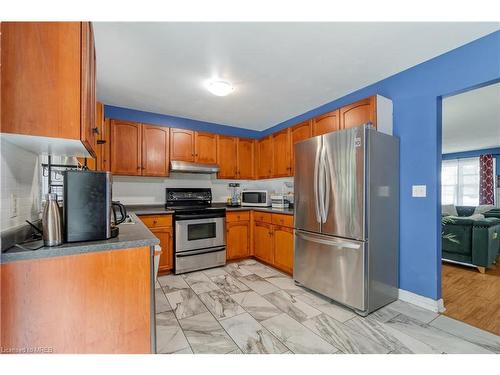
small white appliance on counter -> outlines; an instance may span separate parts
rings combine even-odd
[[[290,204],[290,202],[287,195],[273,195],[271,196],[272,208],[282,209],[289,208]]]
[[[241,206],[262,207],[269,207],[272,205],[270,192],[266,190],[243,190],[241,194]]]

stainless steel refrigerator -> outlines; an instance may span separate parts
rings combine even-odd
[[[376,131],[369,124],[358,127],[317,136],[295,144],[295,175],[294,179],[295,197],[294,266],[293,277],[296,282],[353,309],[361,315],[365,315],[397,299],[398,291],[399,196],[399,140],[392,136]]]

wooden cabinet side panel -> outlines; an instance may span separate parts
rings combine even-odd
[[[102,140],[106,143],[102,144],[102,154],[101,171],[111,171],[111,120],[108,118],[104,119]]]
[[[53,137],[80,140],[80,120],[81,88],[80,63],[81,31],[79,22],[2,22],[2,37],[1,64],[2,73],[1,84],[1,132]]]
[[[150,339],[151,309],[150,250],[148,246],[142,248],[127,249],[15,262],[1,265],[1,312],[1,340],[3,348],[29,348],[42,347],[52,349],[54,353],[151,353]]]
[[[96,132],[97,128],[96,123],[96,67],[95,52],[93,30],[90,22],[82,22],[81,25],[81,110],[81,141],[92,156],[96,158]]]

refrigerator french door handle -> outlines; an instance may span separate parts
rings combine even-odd
[[[316,218],[317,222],[320,223],[322,222],[322,218],[320,212],[320,197],[318,189],[319,188],[318,183],[320,165],[321,153],[321,149],[316,151],[314,170],[314,202]]]
[[[300,237],[308,241],[331,246],[339,247],[343,248],[356,250],[360,249],[361,245],[350,242],[335,239],[309,235],[301,231],[296,230],[296,234]]]
[[[325,148],[323,144],[320,152],[319,163],[318,181],[319,185],[318,191],[319,199],[319,209],[320,213],[321,223],[324,223],[326,214],[324,205],[325,195],[325,177],[324,156]]]
[[[327,156],[327,148],[323,146],[322,155],[323,179],[322,184],[324,188],[322,203],[322,223],[326,223],[328,215],[329,203],[331,191],[330,180],[330,171]]]

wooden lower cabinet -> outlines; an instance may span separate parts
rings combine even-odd
[[[228,222],[226,225],[226,258],[229,260],[244,258],[250,256],[250,221],[240,221],[236,222]]]
[[[268,223],[260,222],[254,222],[254,256],[258,259],[270,264],[274,264],[273,239],[273,225]]]
[[[293,266],[294,248],[293,243],[294,239],[293,234],[293,217],[289,215],[275,214],[258,215],[257,211],[254,215],[254,223],[253,232],[254,240],[254,257],[279,269],[290,274],[293,274]],[[272,224],[270,223],[283,223],[282,225]]]
[[[162,250],[160,257],[158,270],[158,274],[170,272],[173,268],[173,240],[172,215],[140,215],[139,217],[143,222],[160,241],[160,246]]]
[[[40,353],[113,354],[151,353],[151,325],[155,323],[151,319],[151,294],[150,247],[119,249],[38,259],[16,261],[0,265],[1,285],[0,307],[2,312],[0,324],[2,328],[0,339],[3,353],[40,348]]]
[[[293,239],[294,241],[293,233],[293,229],[291,228],[280,226],[274,226],[273,236],[274,264],[277,268],[289,273],[293,273],[293,266],[294,250]]]
[[[173,269],[173,228],[150,228],[151,232],[160,240],[160,245],[162,252],[160,256],[158,272],[161,273],[167,272]]]

